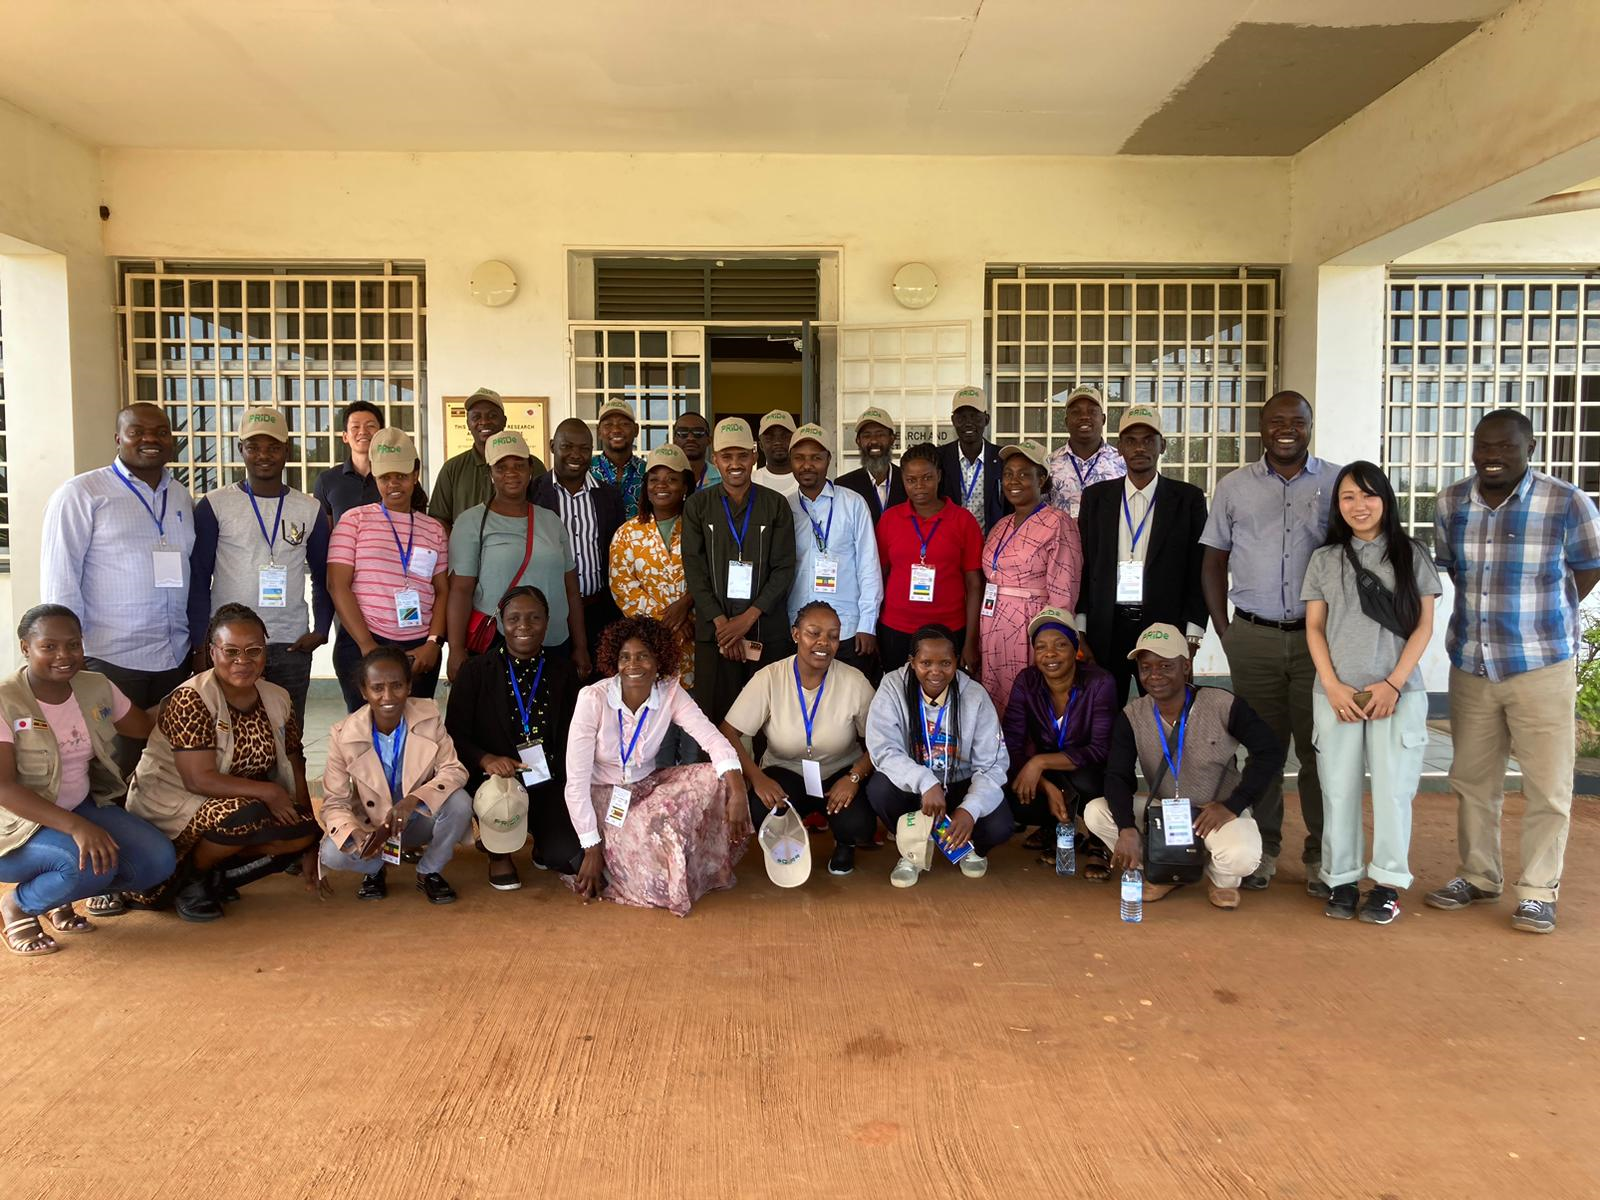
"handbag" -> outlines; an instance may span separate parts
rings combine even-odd
[[[1149,789],[1150,798],[1146,808],[1146,834],[1144,840],[1144,873],[1146,881],[1152,883],[1196,883],[1202,878],[1205,864],[1205,851],[1202,838],[1193,832],[1194,822],[1198,815],[1198,806],[1190,803],[1190,823],[1191,837],[1188,844],[1169,844],[1167,827],[1161,799],[1156,798],[1156,792],[1167,771],[1164,761]]]
[[[1415,625],[1407,629],[1396,611],[1394,594],[1376,574],[1360,563],[1349,543],[1344,546],[1345,555],[1356,576],[1359,601],[1364,615],[1385,629],[1404,639],[1408,639],[1415,630]]]
[[[496,619],[494,615],[475,610],[469,616],[466,644],[468,653],[474,655],[486,652],[492,645],[497,632]],[[528,510],[525,553],[510,586],[516,586],[531,559],[534,537],[535,506],[529,502]],[[489,507],[485,504],[478,534],[479,558],[481,568],[483,544]]]

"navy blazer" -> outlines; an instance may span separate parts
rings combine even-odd
[[[848,488],[860,495],[866,501],[874,524],[882,517],[884,506],[880,505],[878,493],[865,467],[861,467],[840,476],[834,481],[836,486]],[[907,500],[898,464],[891,464],[889,476],[890,481],[888,507]]]
[[[1012,506],[1004,501],[1000,491],[1001,467],[998,446],[985,440],[980,460],[983,464],[981,486],[983,490],[985,515],[982,524],[985,533],[1004,517],[1012,513]],[[941,493],[959,506],[965,507],[962,491],[961,451],[956,440],[939,447],[941,471]]]

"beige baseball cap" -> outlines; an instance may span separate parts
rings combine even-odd
[[[1146,404],[1136,404],[1128,407],[1120,419],[1118,426],[1119,435],[1133,427],[1144,426],[1151,428],[1159,435],[1164,435],[1159,408]]]
[[[895,826],[896,846],[900,856],[910,861],[922,872],[930,869],[933,851],[933,819],[918,811],[913,811],[902,816]]]
[[[688,461],[682,450],[674,445],[666,444],[651,451],[646,460],[646,474],[658,467],[665,467],[677,472],[691,470]]]
[[[418,466],[420,461],[413,439],[404,430],[394,426],[388,426],[373,435],[369,449],[372,474],[376,476],[397,471],[410,472]]]
[[[473,405],[482,401],[488,402],[504,411],[505,405],[501,395],[495,390],[484,387],[476,390],[472,395],[467,398],[465,405],[465,410],[470,410]]]
[[[1149,651],[1165,658],[1190,658],[1189,645],[1182,632],[1176,627],[1168,623],[1157,623],[1149,626],[1141,633],[1133,649],[1125,656],[1132,661],[1140,651]]]
[[[960,387],[954,394],[951,401],[951,409],[952,413],[963,407],[972,407],[984,412],[988,411],[987,397],[981,388],[973,385]]]
[[[1027,630],[1029,642],[1046,625],[1060,625],[1074,645],[1078,645],[1079,637],[1073,616],[1059,607],[1045,607],[1029,623]]]
[[[798,427],[791,438],[790,445],[791,453],[799,443],[806,441],[814,442],[831,455],[832,449],[826,434],[820,424],[808,423]]]
[[[1074,387],[1068,394],[1063,405],[1070,405],[1076,398],[1085,397],[1092,399],[1103,411],[1106,407],[1103,393],[1097,386],[1084,384]]]
[[[626,416],[631,420],[636,420],[632,406],[626,399],[614,397],[601,404],[597,414],[597,423],[611,413],[619,413]]]
[[[479,838],[485,850],[494,854],[511,854],[520,850],[527,842],[529,801],[525,788],[516,777],[489,776],[475,793],[473,805],[478,822]]]
[[[782,427],[787,429],[793,434],[796,429],[795,420],[790,412],[779,409],[770,411],[763,416],[759,424],[759,432],[764,433],[769,429],[775,427]]]
[[[868,407],[861,412],[856,419],[854,429],[858,434],[864,424],[875,423],[880,425],[892,432],[896,431],[896,424],[894,418],[885,410],[879,407]]]
[[[756,450],[756,442],[747,422],[738,418],[729,418],[717,422],[713,432],[713,452],[734,448],[752,450]]]
[[[1033,439],[1023,439],[1018,442],[1006,446],[1001,449],[999,457],[1002,464],[1013,455],[1021,455],[1040,467],[1048,467],[1049,452],[1043,444]]]
[[[791,888],[804,884],[811,874],[812,862],[809,835],[800,816],[793,805],[785,804],[773,809],[762,822],[758,837],[769,879],[778,887]]]
[[[266,435],[282,443],[287,443],[290,435],[286,419],[280,411],[274,408],[246,408],[238,435],[240,442],[257,435]]]
[[[505,457],[516,456],[532,459],[531,452],[522,434],[513,430],[504,430],[487,440],[484,451],[485,460],[490,466]]]

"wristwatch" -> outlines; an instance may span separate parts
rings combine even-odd
[[[848,779],[853,783],[859,786],[863,781],[863,777],[857,772],[853,770],[848,773]]]
[[[443,644],[443,638],[439,635],[429,634],[425,640],[428,644],[432,644],[438,646]]]

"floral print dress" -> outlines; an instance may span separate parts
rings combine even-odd
[[[670,542],[664,542],[655,520],[649,515],[625,521],[616,534],[610,549],[610,584],[613,597],[624,616],[660,617],[669,606],[687,594],[681,547],[682,513],[672,527]],[[680,639],[679,679],[685,689],[692,688],[694,680],[694,646],[692,638]]]

